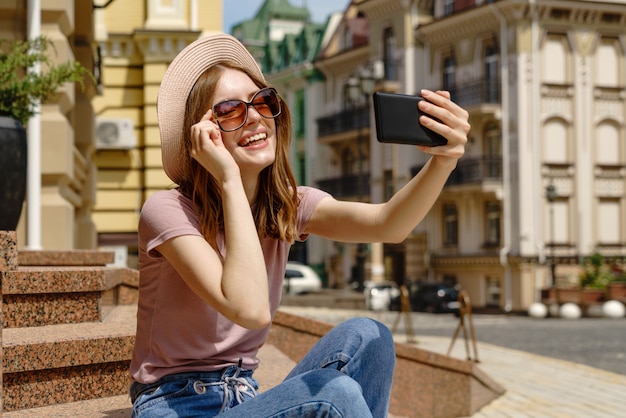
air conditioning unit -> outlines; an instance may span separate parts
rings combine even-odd
[[[97,118],[96,122],[95,141],[96,149],[131,149],[137,147],[137,142],[134,133],[134,125],[132,119],[126,118]]]

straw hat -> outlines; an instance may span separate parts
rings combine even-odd
[[[186,102],[190,92],[199,77],[209,68],[221,62],[234,62],[248,69],[261,80],[265,79],[256,61],[244,46],[233,36],[226,34],[218,34],[201,38],[188,45],[177,55],[168,68],[162,80],[157,100],[157,110],[161,141],[163,167],[167,175],[173,182],[178,183],[183,177],[182,166],[187,156],[182,155],[179,142],[182,137],[182,131]]]

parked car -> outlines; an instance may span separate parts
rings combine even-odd
[[[442,283],[428,283],[419,282],[408,285],[410,303],[412,311],[436,313],[450,313],[459,314],[459,309],[458,292],[455,288],[447,286]]]
[[[293,262],[288,262],[286,266],[285,277],[283,284],[283,290],[284,294],[293,295],[320,291],[322,287],[322,281],[318,274],[310,267],[304,264]]]
[[[367,309],[376,311],[393,310],[399,310],[399,301],[400,291],[396,283],[388,281],[380,282],[369,281],[364,284],[365,305]]]

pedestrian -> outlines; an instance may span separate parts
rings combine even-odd
[[[388,411],[395,356],[390,330],[372,319],[356,318],[345,322],[324,335],[281,384],[261,393],[253,374],[259,363],[257,352],[267,338],[272,318],[279,305],[290,244],[314,234],[333,240],[352,242],[401,242],[429,210],[464,150],[469,129],[467,112],[451,102],[447,93],[425,91],[422,109],[443,122],[425,119],[425,124],[446,137],[449,145],[421,150],[434,155],[420,172],[386,204],[343,203],[317,188],[297,186],[287,159],[292,129],[289,110],[278,92],[267,83],[256,62],[243,45],[230,35],[220,34],[201,38],[183,49],[170,65],[162,81],[157,101],[163,168],[176,187],[154,193],[143,205],[139,223],[139,260],[140,276],[136,342],[130,370],[133,381],[130,388],[134,417],[230,416],[247,417],[385,417]]]

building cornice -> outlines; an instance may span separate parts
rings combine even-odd
[[[494,3],[487,4],[432,21],[419,27],[420,36],[436,47],[453,43],[459,39],[475,37],[477,33],[488,32],[500,27],[499,16],[503,16],[507,22],[519,25],[519,22],[530,21],[534,16],[543,25],[561,25],[569,27],[573,24],[603,26],[607,30],[608,22],[617,29],[623,28],[626,23],[626,9],[623,2],[615,2],[538,0],[533,3],[527,0],[505,0]]]

